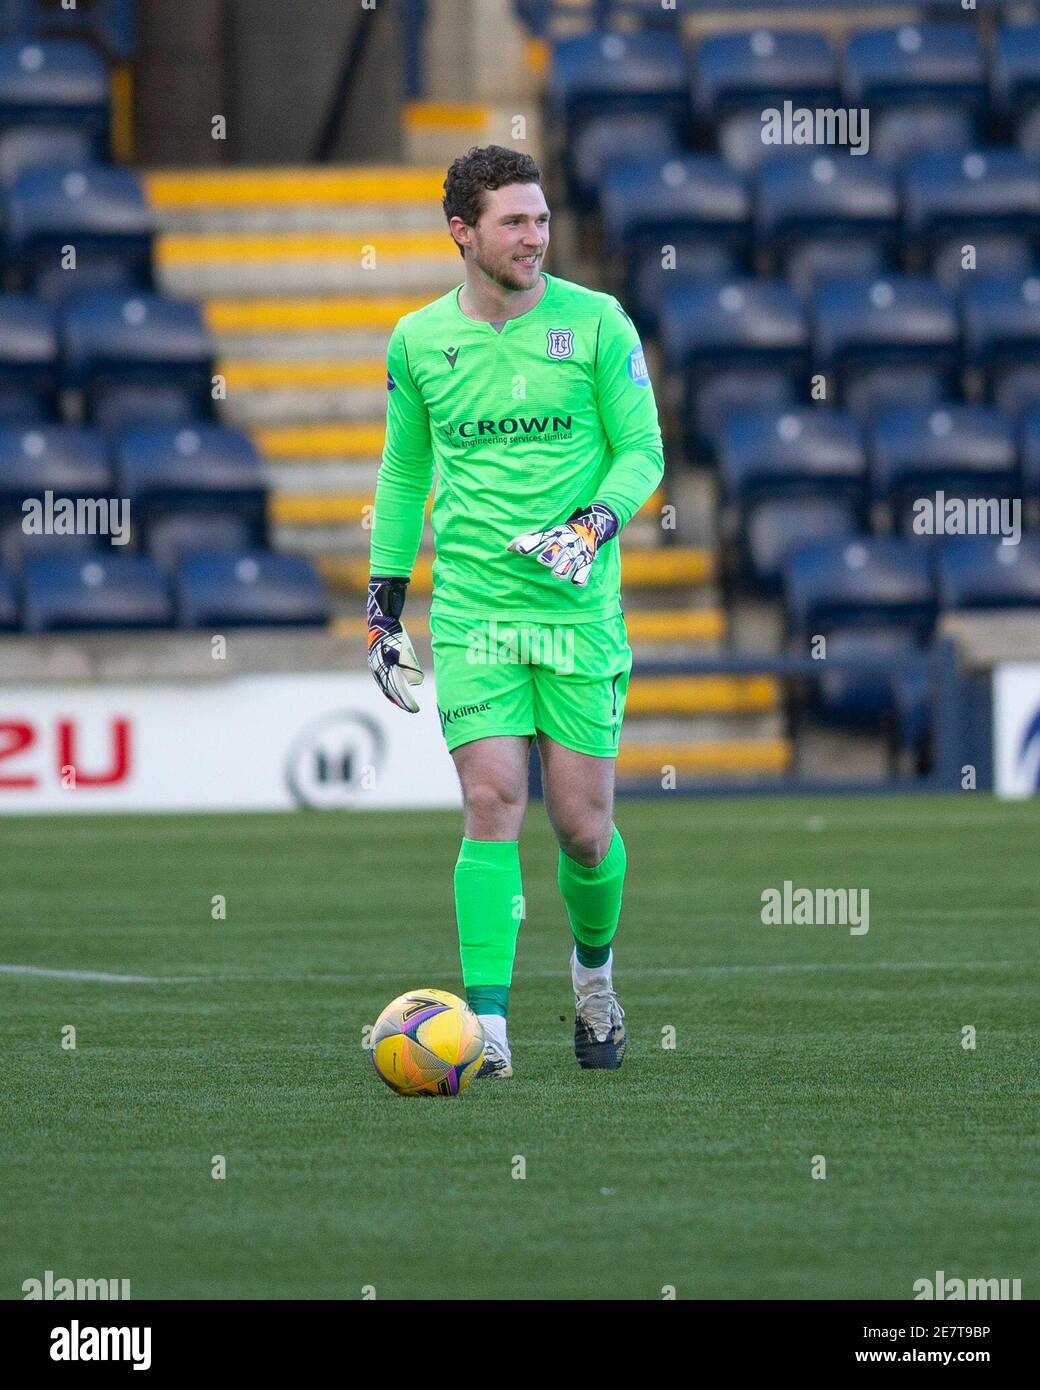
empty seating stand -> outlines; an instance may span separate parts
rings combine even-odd
[[[701,130],[714,133],[720,151],[734,167],[747,172],[757,167],[774,148],[763,142],[762,111],[767,108],[782,110],[786,100],[797,106],[831,108],[839,103],[840,89],[837,55],[820,32],[762,28],[756,30],[713,35],[703,39],[696,56],[692,84],[692,102]]]
[[[662,342],[669,367],[685,376],[685,422],[690,446],[710,456],[717,431],[727,414],[752,402],[781,407],[804,399],[809,360],[809,336],[805,310],[799,297],[786,282],[751,277],[721,282],[693,280],[672,285],[665,293],[660,316]]]
[[[932,503],[939,492],[944,499],[1011,498],[1019,495],[1021,484],[1013,424],[997,410],[983,406],[947,403],[940,406],[896,408],[880,413],[869,431],[872,499],[887,508],[892,529],[909,536],[931,534],[928,509],[917,506],[920,501]]]
[[[760,410],[730,416],[720,429],[718,454],[723,503],[723,532],[743,571],[757,588],[776,588],[781,581],[784,562],[792,551],[811,541],[850,537],[865,529],[867,516],[867,460],[860,427],[849,413],[821,407],[804,407],[788,411]]]
[[[49,307],[35,297],[12,293],[0,293],[0,421],[41,421],[57,417],[59,376],[58,333],[54,314]]]
[[[105,61],[88,43],[74,39],[22,39],[0,40],[0,134],[12,128],[35,126],[50,129],[73,129],[88,134],[95,159],[106,161],[109,153],[110,109],[109,75]]]
[[[845,50],[844,93],[846,101],[871,109],[871,149],[879,158],[896,164],[923,150],[960,149],[979,140],[989,105],[985,53],[974,24],[940,21],[861,30],[849,36]]]
[[[63,384],[81,394],[86,419],[111,432],[134,423],[204,421],[213,419],[212,377],[214,348],[197,305],[148,293],[99,291],[79,296],[63,315]]]
[[[959,394],[961,365],[958,323],[953,296],[928,276],[899,275],[873,280],[868,278],[822,284],[813,303],[815,367],[834,374],[838,401],[864,418],[886,404],[933,402]]]
[[[1040,536],[1023,536],[1018,543],[1006,543],[1001,537],[979,536],[948,538],[939,549],[937,574],[939,605],[944,611],[1034,608],[1040,619]]]
[[[329,606],[323,585],[311,561],[305,557],[256,551],[189,556],[180,561],[175,576],[178,626],[185,628],[325,625],[329,618]]]
[[[624,160],[607,171],[601,186],[601,210],[606,250],[618,256],[624,268],[624,302],[642,331],[656,332],[659,307],[666,288],[675,277],[728,277],[749,270],[751,197],[746,180],[718,158],[706,154]]]
[[[115,441],[118,490],[131,501],[136,539],[163,567],[172,567],[180,556],[190,551],[243,550],[266,545],[266,486],[261,460],[252,439],[240,431],[214,425],[200,424],[188,426],[139,426],[123,432]]]
[[[173,610],[169,581],[152,561],[140,555],[109,552],[85,558],[71,557],[37,559],[27,563],[24,573],[24,629],[30,633],[166,629],[172,626]]]
[[[664,154],[680,148],[688,122],[687,69],[682,45],[673,35],[656,33],[635,34],[599,33],[562,40],[555,46],[547,96],[550,113],[563,133],[565,169],[572,201],[584,211],[595,206],[600,178],[609,164],[626,155]]]
[[[110,166],[90,165],[72,169],[28,168],[16,178],[5,199],[8,262],[21,288],[57,305],[93,289],[147,290],[152,287],[151,261],[155,219],[144,199],[138,178],[131,171]]]

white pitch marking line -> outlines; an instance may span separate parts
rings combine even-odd
[[[0,964],[0,974],[107,983],[146,984],[188,983],[198,980],[206,980],[204,976],[157,977],[117,974],[108,972],[53,969],[21,964]]]
[[[179,984],[287,983],[352,984],[401,979],[400,972],[362,972],[351,974],[249,975],[199,975],[161,977],[118,974],[109,972],[56,969],[20,964],[0,964],[0,975],[69,980],[79,982],[158,985]],[[1028,962],[1016,961],[913,961],[907,962],[862,962],[781,963],[763,964],[708,964],[689,967],[636,967],[623,970],[624,977],[629,978],[754,973],[773,974],[839,971],[892,971],[1017,969]],[[565,979],[565,971],[532,971],[519,978]]]

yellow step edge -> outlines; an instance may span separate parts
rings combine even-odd
[[[655,625],[647,626],[644,620],[659,617],[658,613],[626,613],[626,623],[629,639],[646,641],[663,640],[713,640],[725,636],[725,614],[720,610],[695,610],[670,613],[667,635],[662,634]],[[332,621],[331,627],[337,637],[363,639],[368,631],[365,618],[340,617]],[[414,635],[428,635],[429,628],[428,619],[422,615],[417,615],[407,621],[408,632]]]
[[[628,611],[625,615],[626,625],[630,641],[653,642],[666,642],[677,640],[711,641],[725,639],[727,624],[725,611],[717,609],[696,609],[692,610],[676,610]]]
[[[736,740],[694,744],[666,743],[645,745],[631,744],[620,748],[616,764],[618,775],[662,778],[667,768],[674,768],[677,774],[758,773],[784,773],[790,770],[792,759],[792,746],[786,739],[769,740]]]
[[[317,298],[215,299],[204,303],[204,315],[210,331],[216,333],[247,332],[269,333],[310,332],[337,329],[385,329],[389,332],[403,315],[419,309],[431,302],[429,295],[374,298],[370,300],[328,297]]]
[[[435,102],[411,102],[406,104],[404,114],[404,126],[410,131],[454,129],[478,132],[490,130],[494,117],[494,108],[488,105],[478,104]]]
[[[706,583],[714,577],[714,558],[711,551],[697,547],[670,547],[657,550],[626,549],[623,553],[622,562],[623,583],[629,586],[650,587]]]
[[[632,715],[673,714],[703,715],[712,714],[732,714],[775,711],[779,707],[780,689],[777,680],[764,676],[686,676],[633,678],[627,697],[626,713]]]
[[[660,553],[630,550],[625,553],[623,564],[624,583],[630,587],[656,587],[701,582],[711,574],[711,557],[709,552],[691,549],[675,549]],[[324,555],[317,557],[317,565],[327,582],[338,590],[359,594],[367,589],[369,566],[367,556]],[[432,585],[432,555],[419,554],[411,578],[411,592],[430,593]]]
[[[375,499],[371,493],[348,494],[275,492],[269,499],[269,514],[272,521],[284,524],[307,525],[329,525],[358,523],[370,516]],[[657,510],[664,493],[658,492],[640,509],[640,513],[651,513]],[[427,499],[426,510],[428,516],[432,506],[432,499]]]
[[[529,37],[523,41],[522,59],[523,65],[530,73],[539,76],[544,76],[548,73],[551,61],[551,46],[545,39]]]
[[[328,361],[307,359],[279,361],[244,359],[233,359],[218,364],[218,372],[225,377],[228,389],[237,391],[321,388],[386,387],[386,368],[381,361]]]
[[[154,208],[168,211],[192,209],[325,203],[370,203],[375,204],[429,202],[439,205],[443,196],[443,169],[388,166],[352,169],[289,168],[149,171],[142,175],[146,198]]]
[[[372,458],[380,456],[384,443],[385,431],[383,423],[365,423],[324,424],[309,426],[277,426],[254,428],[252,436],[262,456],[268,460],[308,458],[357,457]]]
[[[349,236],[336,233],[230,234],[219,233],[163,234],[156,239],[155,252],[158,265],[165,268],[183,265],[241,262],[339,260],[360,263],[371,247],[375,249],[377,259],[442,258],[457,263],[458,257],[447,234],[376,229],[367,236]]]

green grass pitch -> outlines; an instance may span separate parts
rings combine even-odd
[[[361,1033],[391,997],[414,986],[460,989],[451,887],[462,821],[455,813],[16,819],[0,824],[0,1036],[3,1059],[1,1297],[18,1298],[29,1277],[129,1278],[132,1298],[359,1298],[368,1286],[381,1298],[647,1298],[808,1298],[909,1299],[918,1277],[1020,1277],[1023,1299],[1039,1294],[1037,955],[1040,804],[1005,805],[966,792],[962,798],[622,801],[616,810],[630,858],[615,977],[628,1016],[629,1051],[620,1073],[581,1073],[573,1058],[566,919],[555,882],[556,849],[541,806],[531,806],[521,843],[527,910],[518,950],[511,1019],[515,1080],[474,1084],[460,1099],[399,1100],[376,1079]],[[870,889],[869,933],[856,937],[840,926],[763,926],[760,894],[783,884]],[[21,965],[135,980],[11,972]],[[62,1050],[62,1026],[76,1027],[76,1050]],[[215,894],[226,897],[226,921],[210,915]],[[811,1178],[813,1156],[825,1156],[826,1179]],[[211,1177],[213,1156],[226,1157],[226,1179]],[[964,1026],[977,1029],[975,1050],[961,1046]]]

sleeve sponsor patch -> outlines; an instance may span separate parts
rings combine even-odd
[[[633,382],[642,387],[649,387],[650,381],[643,350],[640,345],[636,345],[630,352],[627,363],[628,374]]]

